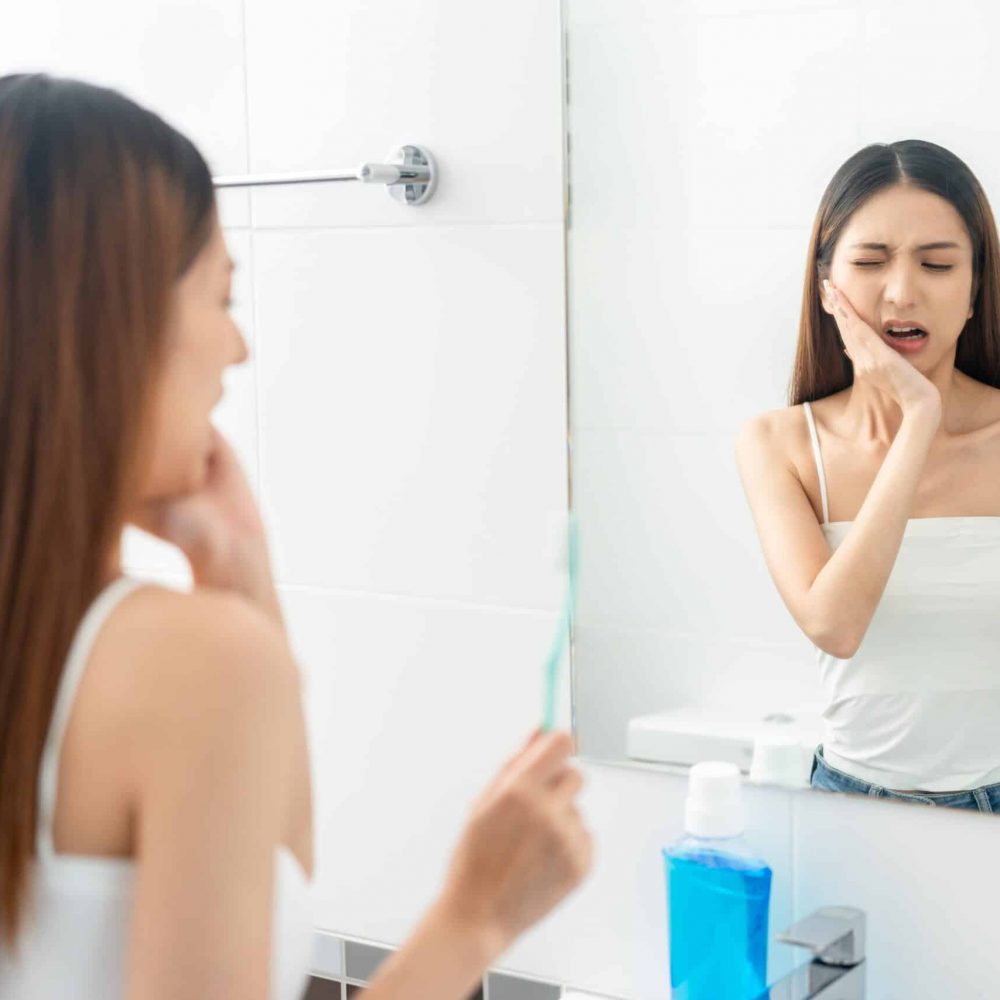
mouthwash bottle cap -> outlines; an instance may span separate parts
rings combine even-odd
[[[739,768],[733,763],[709,761],[695,764],[690,768],[688,793],[685,812],[685,830],[691,835],[701,837],[733,837],[743,834],[745,827],[742,783]]]

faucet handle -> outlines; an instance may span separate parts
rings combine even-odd
[[[826,965],[851,966],[858,964],[865,958],[865,929],[866,923],[864,911],[853,907],[829,906],[818,909],[777,936],[782,942],[807,948],[813,952],[816,960]]]

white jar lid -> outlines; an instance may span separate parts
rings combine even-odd
[[[695,764],[690,768],[688,794],[685,811],[685,830],[692,835],[702,837],[729,837],[741,835],[745,829],[742,781],[739,769],[734,763],[709,761]]]

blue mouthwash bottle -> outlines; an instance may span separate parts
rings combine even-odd
[[[770,867],[751,852],[743,837],[745,826],[740,773],[735,764],[705,761],[690,768],[685,817],[686,836],[680,842],[663,850],[668,890],[670,975],[673,1000],[750,1000],[759,996],[766,988],[769,903],[772,873]]]

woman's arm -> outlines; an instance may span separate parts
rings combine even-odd
[[[831,554],[804,489],[779,442],[775,416],[766,413],[744,424],[737,439],[737,461],[767,566],[783,600],[798,624],[817,646],[833,656],[847,658],[855,654],[875,612],[896,559],[924,465],[940,419],[940,408],[928,403],[926,408],[914,408],[904,414],[903,422],[865,500],[842,544]]]
[[[844,659],[854,655],[867,631],[897,557],[928,454],[941,420],[941,397],[935,385],[887,344],[857,313],[845,295],[827,280],[823,284],[822,306],[834,317],[847,355],[852,362],[855,384],[865,384],[895,403],[902,413],[902,424],[845,541],[831,555],[808,499],[775,434],[773,419],[766,414],[741,429],[737,444],[737,461],[770,572],[785,603],[802,629],[824,651]]]
[[[149,588],[131,604],[131,618],[115,652],[134,668],[122,693],[123,741],[134,819],[135,890],[128,954],[125,996],[133,1000],[263,1000],[270,995],[270,959],[276,850],[287,830],[296,775],[296,740],[302,721],[298,671],[276,624],[242,597],[215,592],[184,595]]]

